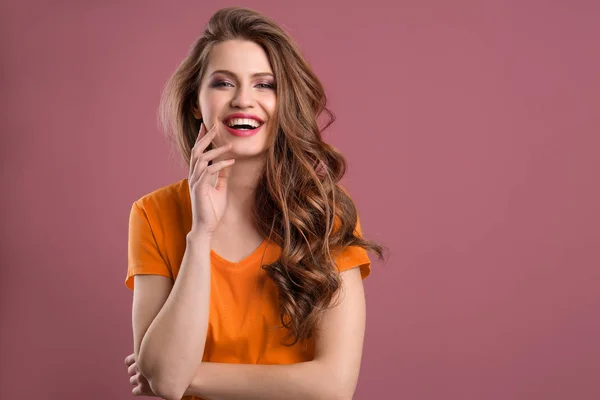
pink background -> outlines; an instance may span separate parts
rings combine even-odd
[[[389,262],[381,263],[373,256],[373,274],[365,281],[368,305],[368,327],[356,399],[600,399],[600,188],[600,4],[595,1],[371,1],[350,7],[347,1],[282,2],[273,0],[242,3],[266,13],[291,31],[325,85],[338,120],[325,137],[348,157],[349,171],[344,179],[360,211],[365,235],[391,248]],[[100,1],[10,2],[1,5],[2,69],[2,185],[3,217],[1,286],[0,399],[129,399],[132,395],[123,359],[132,351],[131,292],[124,286],[128,219],[131,203],[144,194],[185,177],[187,172],[178,167],[154,122],[160,90],[214,10],[236,2],[212,1]]]

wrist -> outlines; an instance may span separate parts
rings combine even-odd
[[[212,241],[212,236],[213,236],[212,232],[211,232],[201,229],[191,228],[193,229],[187,233],[186,239],[189,241],[194,241],[192,242],[201,241],[208,241],[208,242]]]

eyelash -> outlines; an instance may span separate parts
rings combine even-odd
[[[212,87],[223,87],[223,84],[229,84],[229,82],[223,81],[218,81],[214,83],[213,82]],[[261,88],[268,89],[273,89],[276,87],[272,84],[266,83],[261,83],[257,85],[265,85],[265,87],[261,87]]]

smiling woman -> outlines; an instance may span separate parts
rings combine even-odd
[[[214,45],[207,57],[206,69],[202,74],[197,97],[192,108],[194,117],[198,120],[202,119],[206,125],[223,124],[224,131],[232,134],[215,138],[213,145],[218,146],[228,142],[232,143],[231,153],[235,153],[236,160],[247,159],[263,154],[267,149],[270,130],[272,126],[271,119],[274,114],[277,101],[274,76],[267,56],[262,47],[252,41],[236,39],[230,39]],[[253,140],[235,140],[236,137],[245,138],[253,137]],[[224,159],[226,155],[232,155],[226,153],[219,159]],[[236,109],[247,112],[235,112]]]
[[[188,398],[251,399],[351,399],[357,384],[365,327],[365,301],[362,282],[371,272],[370,250],[383,260],[383,247],[363,237],[356,206],[339,182],[347,169],[343,155],[322,140],[321,132],[335,120],[327,107],[324,89],[287,33],[269,18],[253,10],[237,7],[221,9],[211,17],[204,31],[166,85],[158,113],[165,133],[173,140],[189,170],[188,178],[157,189],[132,204],[129,222],[128,263],[126,286],[133,290],[132,319],[135,351],[126,358],[134,395],[154,395],[168,399]],[[319,126],[316,119],[325,112],[330,118],[324,126]]]

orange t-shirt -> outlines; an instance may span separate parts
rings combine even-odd
[[[286,332],[280,327],[279,304],[275,285],[260,266],[272,263],[280,257],[281,247],[265,239],[257,249],[244,259],[236,263],[226,260],[211,250],[211,289],[207,337],[202,361],[211,362],[255,364],[288,364],[312,360],[314,353],[314,343],[312,339],[287,347],[281,344]],[[128,266],[125,283],[128,288],[134,289],[134,274],[156,274],[176,280],[186,247],[186,237],[191,229],[192,217],[190,194],[187,178],[143,196],[132,204],[129,223]],[[371,262],[366,252],[362,247],[349,246],[335,259],[339,272],[359,266],[363,280],[370,274]],[[355,231],[361,236],[360,221]]]

